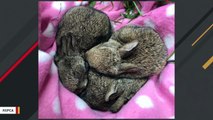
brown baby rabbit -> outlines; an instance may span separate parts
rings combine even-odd
[[[88,74],[89,79],[88,84],[86,90],[79,96],[88,103],[91,108],[104,111],[110,110],[112,112],[118,112],[125,103],[134,96],[139,89],[144,85],[147,79],[146,78],[140,79],[136,79],[118,78],[114,78],[102,75],[93,70],[89,70],[89,76]]]
[[[122,77],[133,78],[140,78],[148,76],[159,73],[162,69],[166,63],[167,51],[164,43],[161,39],[159,35],[153,29],[149,27],[143,27],[128,25],[115,32],[109,41],[98,45],[86,52],[86,57],[88,62],[91,67],[96,69],[98,72],[103,73],[109,75]]]
[[[112,33],[112,30],[110,21],[107,15],[104,13],[95,9],[87,7],[81,6],[77,7],[74,7],[67,11],[63,17],[59,24],[58,29],[56,36],[56,43],[57,47],[56,54],[54,58],[56,65],[57,65],[60,79],[65,87],[69,89],[71,91],[78,94],[86,87],[87,79],[87,64],[85,61],[84,55],[85,51],[96,45],[109,39]]]
[[[81,52],[85,52],[85,51],[102,42],[106,41],[111,37],[112,33],[112,29],[110,21],[108,16],[104,13],[100,11],[90,7],[80,6],[76,7],[74,7],[67,11],[66,13],[59,24],[56,39],[57,45],[60,48],[61,44],[63,44],[63,39],[65,39],[69,38],[70,40],[70,46],[72,46],[74,50],[75,49],[81,53]],[[62,49],[58,49],[59,53],[63,54],[61,50]]]

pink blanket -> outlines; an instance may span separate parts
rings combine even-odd
[[[116,113],[106,112],[97,111],[92,109],[80,98],[73,93],[69,92],[61,83],[58,78],[57,68],[53,61],[53,57],[55,54],[56,48],[55,39],[55,35],[58,23],[65,12],[73,6],[84,5],[88,3],[85,1],[82,2],[39,2],[39,72],[39,118],[174,118],[174,92],[175,88],[174,73],[175,73],[174,68],[175,67],[174,63],[168,63],[161,73],[161,74],[150,77],[149,81],[140,89],[137,93],[128,103],[124,105],[120,111]],[[171,54],[174,50],[174,9],[175,5],[171,4],[165,5],[161,7],[156,7],[155,1],[145,2],[141,2],[143,7],[141,11],[142,11],[143,15],[129,22],[129,19],[122,19],[122,16],[120,14],[124,12],[124,7],[122,3],[118,1],[115,1],[112,8],[111,2],[98,2],[95,6],[96,9],[106,8],[101,11],[106,13],[109,17],[115,29],[116,30],[128,24],[133,24],[143,26],[149,26],[155,29],[160,35],[162,39],[166,45],[168,50],[168,54]],[[119,20],[119,22],[114,22],[115,20]],[[173,55],[170,59],[174,59]]]

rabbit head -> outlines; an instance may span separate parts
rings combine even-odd
[[[84,88],[86,87],[87,83],[87,64],[81,56],[75,55],[77,56],[66,56],[60,59],[57,64],[59,73],[59,76],[64,86],[71,91],[77,94],[81,93]]]
[[[127,56],[132,53],[138,44],[138,41],[136,40],[122,45],[118,42],[112,39],[109,40],[109,41],[98,45],[86,52],[86,59],[91,67],[95,69],[99,72],[104,74],[113,75],[111,76],[117,75],[128,72],[136,72],[140,70],[140,68],[133,64],[129,63],[122,63],[122,58],[126,57]]]

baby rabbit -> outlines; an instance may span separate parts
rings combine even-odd
[[[91,108],[104,111],[110,110],[112,112],[118,112],[125,103],[134,96],[139,89],[144,85],[147,79],[145,78],[141,79],[137,79],[117,78],[113,78],[106,76],[100,74],[93,70],[89,70],[89,76],[88,74],[89,79],[87,89],[79,96],[88,103]]]
[[[114,33],[109,41],[98,45],[86,52],[86,58],[88,62],[91,67],[96,69],[98,72],[109,75],[130,78],[140,78],[152,75],[153,74],[158,74],[162,69],[166,63],[167,52],[165,45],[158,34],[150,27],[142,27],[129,25],[122,28]]]
[[[87,7],[81,6],[77,7],[74,7],[67,11],[63,17],[59,24],[58,29],[56,36],[56,43],[57,47],[56,54],[54,57],[54,60],[58,68],[59,75],[60,79],[65,87],[69,89],[71,91],[78,94],[86,87],[87,81],[87,73],[88,71],[87,64],[85,61],[85,56],[84,58],[85,51],[96,45],[109,39],[112,33],[112,30],[110,21],[107,15],[104,13],[95,9]]]
[[[57,35],[56,39],[57,45],[60,48],[61,44],[63,44],[63,39],[69,39],[70,41],[70,46],[74,49],[81,53],[86,51],[99,43],[107,41],[111,36],[112,34],[112,29],[110,21],[108,16],[104,13],[100,11],[90,7],[80,6],[76,7],[74,7],[67,11],[60,22],[58,28]],[[63,54],[61,49],[57,49],[60,54]],[[74,52],[71,49],[70,52]]]

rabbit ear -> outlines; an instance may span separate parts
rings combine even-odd
[[[129,63],[121,63],[121,64],[118,71],[119,74],[124,73],[137,73],[141,71],[141,67],[140,69],[137,65]]]
[[[67,35],[62,36],[61,41],[60,39],[61,43],[61,47],[60,45],[61,51],[59,51],[61,54],[70,56],[71,54],[72,53],[76,51],[77,47],[75,37],[70,33],[65,34]]]
[[[128,43],[122,46],[119,50],[120,55],[122,58],[129,54],[129,52],[130,54],[135,47],[136,49],[137,44],[138,46],[138,41],[136,40],[133,41]]]

